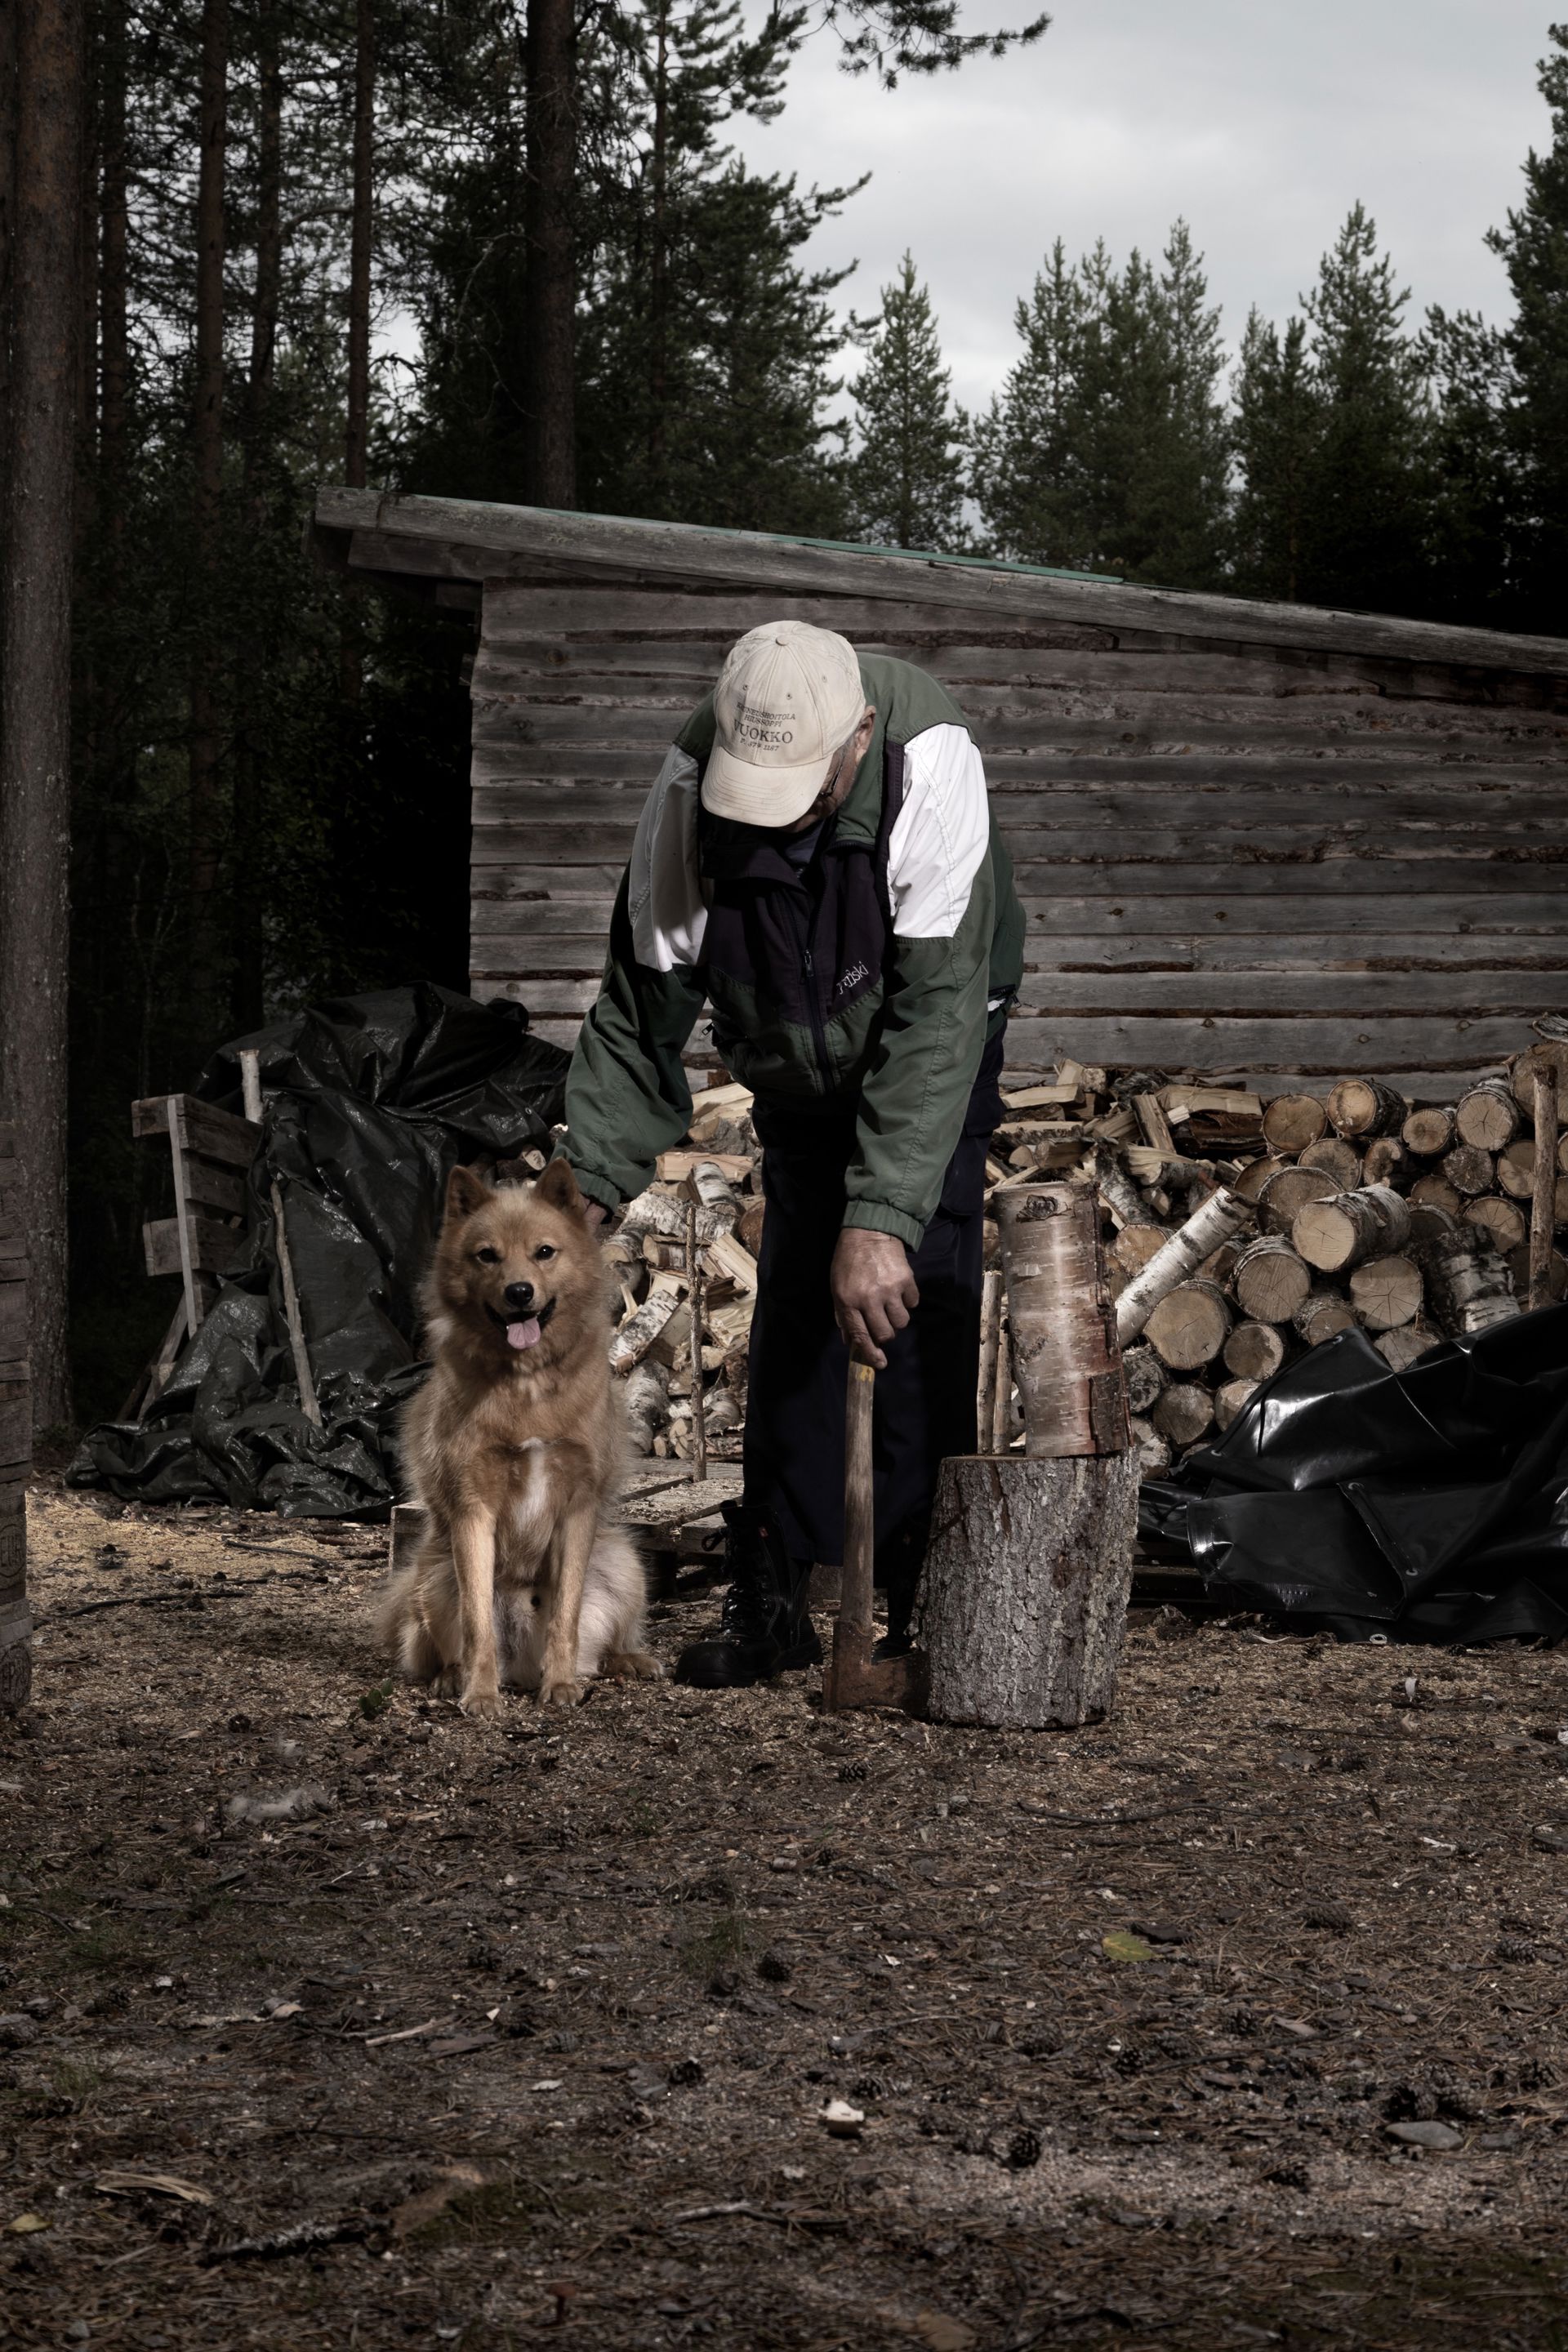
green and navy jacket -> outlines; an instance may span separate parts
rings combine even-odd
[[[692,1102],[680,1055],[707,1001],[716,1046],[737,1080],[807,1119],[849,1102],[857,1107],[857,1143],[847,1172],[846,1224],[889,1232],[916,1248],[936,1206],[987,1036],[1000,1028],[1022,975],[1023,923],[1007,853],[994,828],[980,756],[961,712],[938,685],[917,667],[891,657],[861,656],[866,699],[877,711],[876,733],[845,803],[806,844],[713,817],[700,806],[700,780],[715,735],[710,697],[678,735],[643,812],[615,907],[601,994],[584,1024],[567,1080],[567,1153],[585,1195],[611,1209],[650,1181],[655,1158],[685,1133]]]

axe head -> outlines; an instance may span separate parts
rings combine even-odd
[[[824,1705],[830,1713],[863,1708],[895,1708],[916,1717],[925,1715],[929,1680],[928,1662],[923,1653],[914,1649],[898,1657],[872,1660],[870,1633],[865,1629],[846,1627],[841,1621],[835,1630],[831,1657],[824,1677]]]

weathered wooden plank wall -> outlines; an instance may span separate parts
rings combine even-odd
[[[524,1001],[542,1032],[569,1044],[596,989],[611,901],[641,803],[669,740],[741,630],[784,614],[840,629],[861,646],[916,660],[948,685],[974,726],[1027,912],[1026,980],[1010,1034],[1009,1064],[1037,1069],[1060,1059],[1327,1076],[1355,1069],[1424,1077],[1433,1091],[1519,1047],[1529,1014],[1568,1005],[1568,709],[1551,708],[1552,689],[1463,669],[1254,644],[1228,651],[1134,632],[868,598],[491,582],[487,583],[473,684],[472,989]]]

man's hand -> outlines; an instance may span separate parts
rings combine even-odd
[[[887,1368],[884,1349],[895,1333],[906,1328],[920,1298],[904,1244],[895,1236],[866,1228],[847,1227],[841,1232],[832,1263],[830,1287],[837,1324],[852,1352],[879,1370]]]
[[[606,1222],[608,1213],[599,1202],[585,1200],[584,1209],[584,1222],[590,1232],[595,1231]]]

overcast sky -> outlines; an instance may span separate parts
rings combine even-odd
[[[1507,285],[1482,236],[1520,199],[1521,162],[1549,136],[1534,71],[1563,0],[1053,0],[1053,25],[1035,47],[885,92],[838,72],[831,36],[818,35],[793,69],[787,109],[773,127],[745,126],[737,142],[754,167],[831,186],[871,171],[872,182],[808,248],[820,265],[859,261],[840,299],[866,315],[908,246],[932,294],[957,398],[973,407],[998,387],[1016,350],[1013,308],[1058,235],[1074,256],[1102,236],[1118,260],[1134,245],[1156,254],[1178,215],[1189,222],[1233,350],[1252,302],[1279,319],[1293,309],[1353,201],[1366,202],[1418,315],[1430,301],[1502,316]],[[966,29],[1023,22],[1031,8],[962,0]]]

